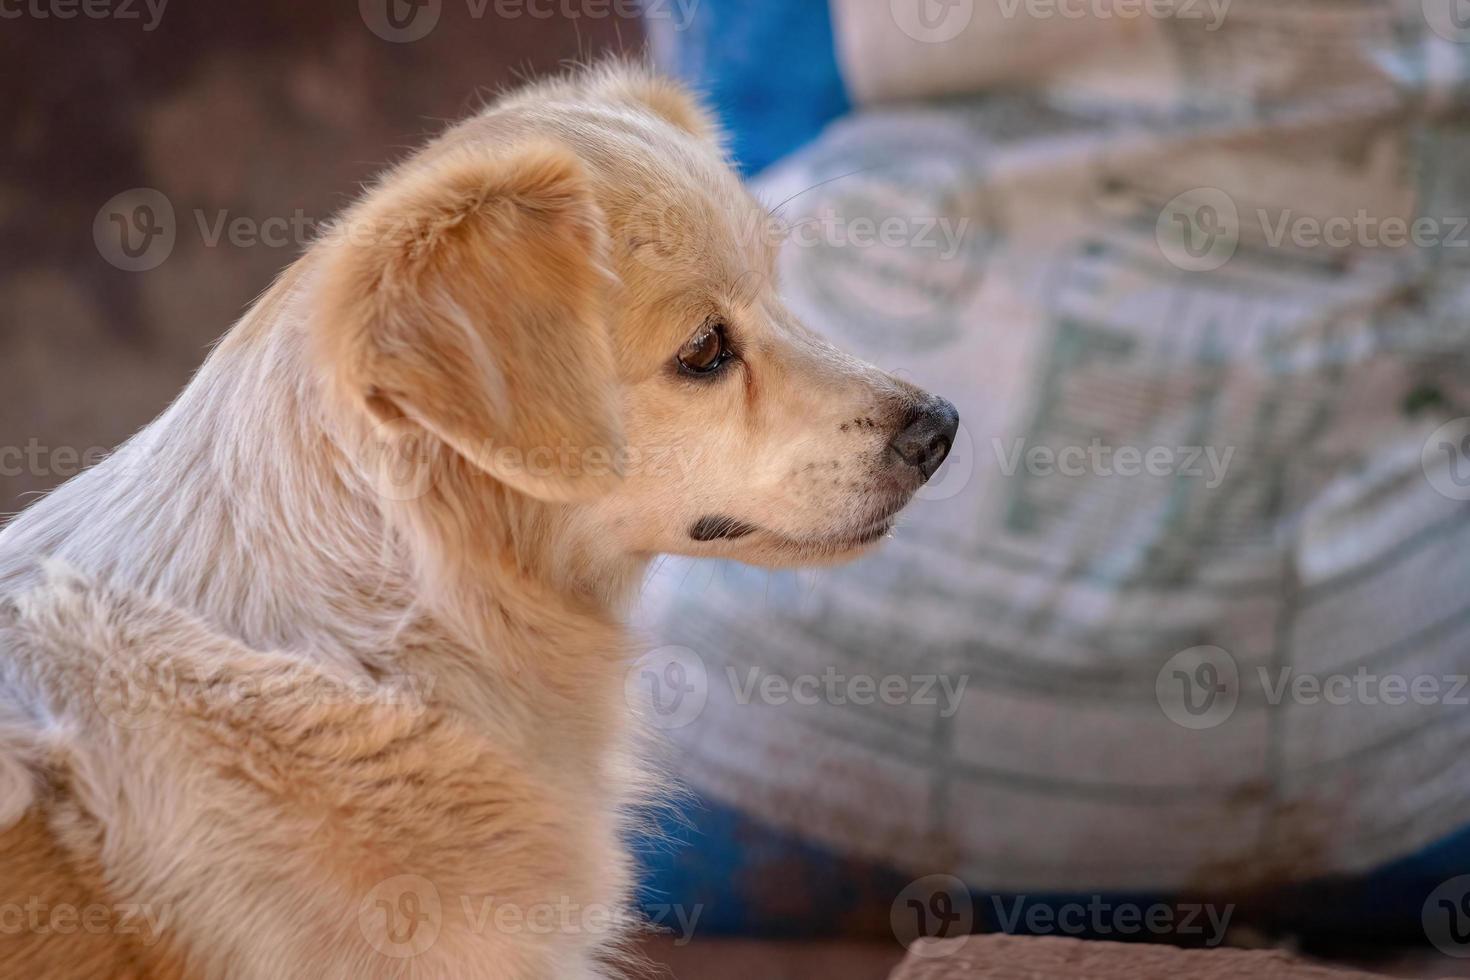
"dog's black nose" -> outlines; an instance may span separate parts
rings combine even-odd
[[[903,463],[919,471],[926,482],[944,461],[950,451],[958,429],[959,417],[956,408],[944,398],[932,396],[927,403],[915,411],[907,424],[891,442],[890,447]]]

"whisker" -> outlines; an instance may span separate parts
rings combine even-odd
[[[861,168],[856,170],[827,179],[812,185],[790,196],[772,209],[772,217],[776,216],[792,201],[810,191],[845,178],[869,171],[878,169],[878,165]]]

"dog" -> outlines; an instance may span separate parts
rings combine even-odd
[[[652,557],[672,553],[783,567],[841,562],[871,550],[946,456],[959,422],[951,404],[839,351],[804,328],[780,302],[769,216],[734,174],[714,123],[691,93],[641,66],[615,62],[528,86],[447,130],[365,191],[223,338],[175,404],[115,453],[20,514],[0,536],[0,973],[17,977],[493,977],[577,980],[621,974],[631,935],[629,821],[659,792],[639,715],[623,692],[634,645],[622,622]]]

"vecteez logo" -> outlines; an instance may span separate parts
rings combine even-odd
[[[169,0],[0,0],[0,20],[23,19],[69,21],[79,17],[91,20],[137,21],[145,33],[155,31],[162,20]]]
[[[654,727],[663,730],[682,728],[692,723],[703,713],[709,694],[709,674],[702,657],[695,651],[683,646],[666,646],[651,651],[638,658],[625,673],[625,698],[628,704]]]
[[[955,944],[932,942],[968,936],[973,930],[975,917],[973,898],[967,886],[957,877],[947,874],[931,874],[912,881],[895,897],[890,909],[890,926],[896,939],[915,957],[932,959],[949,955],[958,948]]]
[[[1186,191],[1171,199],[1161,211],[1156,222],[1156,240],[1163,255],[1171,264],[1185,271],[1204,272],[1221,268],[1233,257],[1239,244],[1240,230],[1239,211],[1232,198],[1222,189],[1210,187],[1201,187]]]
[[[1441,425],[1426,439],[1421,452],[1421,465],[1426,478],[1435,491],[1448,499],[1458,501],[1470,501],[1470,417],[1461,417]]]
[[[1192,730],[1207,730],[1223,724],[1234,712],[1240,698],[1240,679],[1238,666],[1232,655],[1218,646],[1197,646],[1176,653],[1165,663],[1156,676],[1156,699],[1165,716],[1174,723]]]
[[[575,21],[583,19],[600,20],[611,18],[633,21],[653,21],[668,22],[676,32],[686,30],[692,24],[700,0],[463,0],[463,13],[474,22],[489,18],[501,22],[523,19]],[[443,0],[359,0],[359,13],[364,24],[378,37],[391,43],[410,43],[427,37],[439,24],[443,10]]]
[[[1470,875],[1461,875],[1441,883],[1426,899],[1422,908],[1422,924],[1427,938],[1442,954],[1457,958],[1470,958]]]
[[[438,890],[432,882],[420,875],[402,874],[385,879],[374,886],[358,905],[358,922],[362,935],[374,949],[385,956],[396,959],[409,959],[425,953],[437,941],[443,922],[442,902]]]
[[[442,13],[442,0],[359,0],[359,13],[365,25],[379,38],[392,43],[408,43],[421,40],[436,28]]]
[[[890,0],[890,8],[894,22],[904,34],[917,41],[925,43],[943,43],[957,38],[972,22],[975,11],[975,0]]]
[[[93,225],[94,244],[102,258],[118,269],[130,272],[148,271],[157,268],[172,254],[177,236],[175,212],[169,198],[154,188],[140,187],[126,190],[112,197],[97,212]]]
[[[1425,19],[1432,31],[1440,37],[1451,42],[1465,44],[1470,43],[1470,0],[1422,0],[1422,8]]]

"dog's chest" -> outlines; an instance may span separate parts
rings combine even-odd
[[[644,792],[637,782],[638,765],[634,731],[618,671],[591,662],[576,670],[564,668],[556,678],[534,668],[515,671],[486,667],[486,656],[435,636],[434,644],[410,643],[393,659],[394,668],[383,675],[382,684],[397,685],[420,703],[450,714],[509,756],[526,775],[580,813],[606,814],[609,821],[615,820],[619,809]]]

